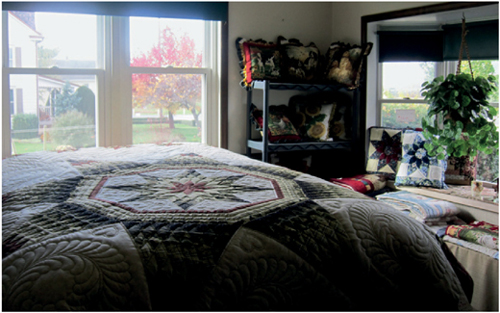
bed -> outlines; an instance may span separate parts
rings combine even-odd
[[[312,176],[255,160],[228,151],[199,144],[170,144],[166,145],[138,145],[116,148],[90,148],[61,152],[36,152],[4,159],[2,169],[3,310],[74,310],[257,311],[262,310],[295,311],[440,311],[470,310],[471,279],[426,226],[375,200]]]

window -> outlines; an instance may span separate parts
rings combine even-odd
[[[428,105],[424,100],[420,93],[421,84],[438,76],[439,71],[437,62],[385,62],[380,64],[381,80],[381,98],[379,101],[381,109],[381,125],[388,127],[409,127],[416,128],[421,127],[421,118],[426,115]]]
[[[47,12],[43,6],[41,11],[3,11],[3,29],[7,28],[8,39],[3,41],[3,50],[8,56],[2,69],[8,78],[8,84],[3,84],[3,91],[9,94],[9,106],[10,124],[3,126],[3,141],[11,142],[10,147],[4,143],[4,156],[42,150],[53,150],[71,148],[179,141],[202,142],[217,146],[219,125],[219,70],[221,45],[220,38],[220,21],[214,21],[150,17],[120,16]],[[118,10],[113,4],[104,3],[101,8],[113,13]],[[27,5],[38,7],[35,2]]]
[[[421,127],[421,120],[423,116],[427,114],[427,105],[420,93],[421,85],[423,82],[431,80],[436,77],[456,72],[457,62],[383,62],[379,64],[380,81],[378,105],[379,105],[381,118],[380,125],[387,127],[395,127],[402,128],[406,127],[417,128]],[[477,177],[481,180],[491,181],[498,177],[498,150],[494,153],[489,155],[479,154],[478,159],[478,170]],[[486,76],[492,74],[498,76],[499,72],[498,65],[498,60],[471,60],[473,70],[475,75]],[[497,91],[490,99],[492,105],[498,107],[498,102],[499,96]],[[470,73],[467,61],[461,63],[461,72]]]
[[[205,39],[211,37],[209,23],[204,21],[157,18],[144,18],[132,17],[130,21],[130,63],[132,75],[132,89],[133,143],[170,142],[168,141],[203,142],[203,114],[206,109],[206,99],[203,94],[211,69],[210,49],[205,49]],[[175,73],[171,72],[175,68]]]

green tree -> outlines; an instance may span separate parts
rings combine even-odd
[[[81,99],[78,94],[73,92],[73,89],[67,80],[61,91],[54,89],[52,90],[46,105],[52,104],[53,114],[56,117],[73,110],[77,110],[77,107]]]
[[[200,108],[196,103],[201,95],[201,79],[200,75],[187,74],[169,74],[165,75],[155,74],[136,74],[132,77],[133,101],[133,108],[152,108],[160,110],[161,118],[164,110],[168,110],[169,120],[169,128],[175,128],[173,116],[177,110],[183,108],[188,109],[193,115],[196,124],[199,126],[198,117],[200,113]],[[202,61],[202,57],[201,53],[196,52],[194,40],[186,35],[178,37],[168,27],[161,32],[160,41],[147,52],[133,59],[130,66],[139,67],[165,67],[169,66],[176,67],[201,67]]]
[[[499,80],[499,75],[495,73],[495,69],[492,63],[492,61],[488,60],[471,60],[471,65],[474,77],[487,77],[490,75],[496,76],[498,82]],[[460,65],[460,71],[463,73],[470,73],[470,69],[468,61],[463,61]],[[490,98],[490,102],[499,102],[499,94],[498,90],[492,94]]]
[[[58,55],[59,51],[59,48],[49,49],[42,46],[38,46],[38,67],[45,68],[49,68],[55,65],[54,58]]]

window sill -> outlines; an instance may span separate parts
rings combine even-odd
[[[436,199],[452,202],[457,205],[457,207],[470,213],[475,220],[484,220],[498,225],[499,204],[487,199],[497,194],[492,188],[485,187],[481,195],[482,195],[484,200],[473,198],[470,193],[470,186],[448,185],[449,189],[439,189],[424,187],[394,186],[394,182],[390,180],[388,186],[395,190],[406,191]]]

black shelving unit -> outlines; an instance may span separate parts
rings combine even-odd
[[[268,162],[269,153],[276,152],[316,150],[346,149],[355,152],[357,149],[359,141],[359,93],[358,89],[350,90],[342,85],[304,84],[282,83],[277,83],[266,80],[264,81],[254,81],[251,89],[247,91],[247,112],[250,114],[254,89],[259,89],[263,91],[263,133],[262,140],[255,140],[251,139],[252,129],[252,123],[249,115],[247,122],[247,156],[251,156],[251,149],[262,150],[262,161]],[[281,143],[273,143],[269,142],[267,133],[268,131],[268,125],[267,120],[269,112],[269,96],[271,90],[295,90],[307,92],[310,91],[337,91],[341,90],[352,93],[352,99],[353,103],[352,108],[352,131],[351,140],[347,141],[327,141],[313,142]]]

